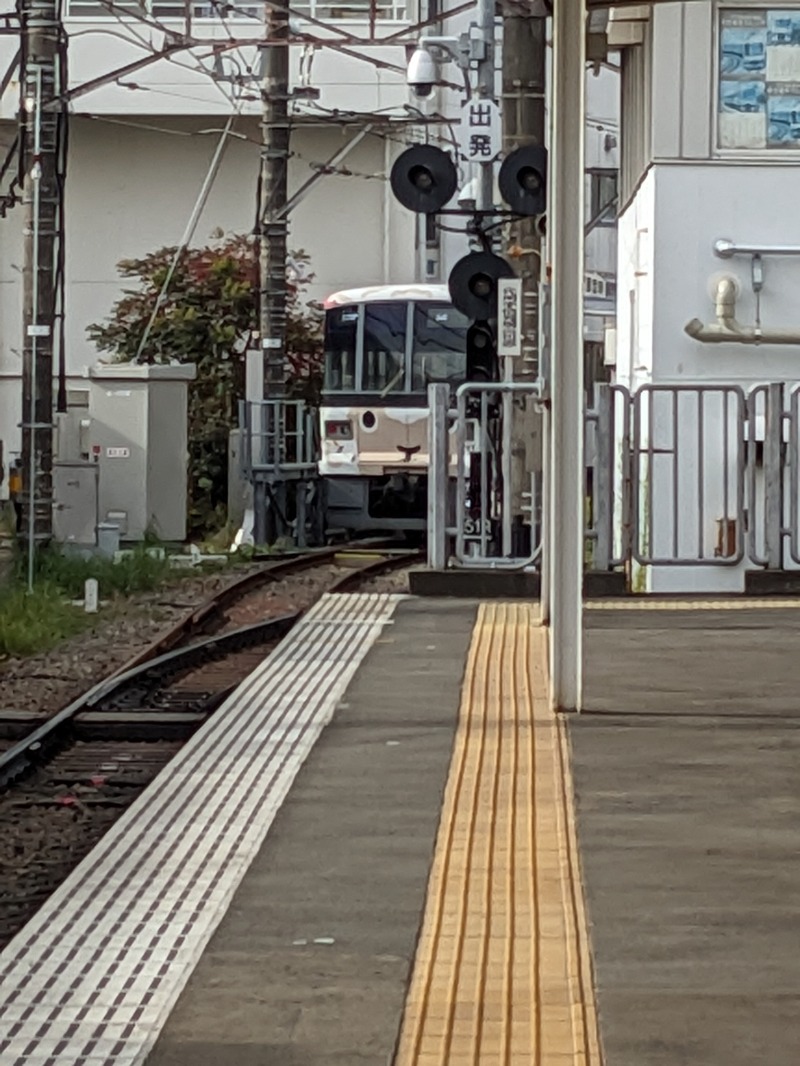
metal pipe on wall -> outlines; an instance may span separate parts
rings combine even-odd
[[[692,338],[706,344],[733,343],[748,345],[773,344],[778,345],[800,345],[800,327],[789,327],[774,329],[764,329],[759,326],[748,326],[740,324],[736,319],[736,306],[737,286],[736,279],[727,275],[718,280],[715,298],[716,323],[706,324],[696,318],[686,324],[684,330]]]

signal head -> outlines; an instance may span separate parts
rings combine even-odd
[[[390,177],[391,186],[395,196],[402,205],[412,211],[428,214],[438,211],[451,199],[457,188],[457,174],[455,165],[449,155],[441,149],[427,145],[413,145],[401,154],[393,165]]]
[[[504,200],[514,211],[527,216],[536,216],[545,212],[547,197],[547,150],[542,145],[529,145],[519,147],[507,155],[501,166],[498,179],[499,188]]]
[[[505,259],[488,252],[473,252],[458,261],[451,272],[448,282],[451,299],[455,307],[471,319],[484,322],[497,317],[498,288],[497,283],[500,278],[515,276],[513,269]]]

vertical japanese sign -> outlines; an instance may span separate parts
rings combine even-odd
[[[720,148],[769,149],[800,149],[800,9],[755,9],[729,8],[719,11],[719,36],[718,143]]]
[[[522,352],[522,280],[518,278],[507,278],[498,280],[498,335],[497,352],[499,356],[520,356]]]
[[[463,157],[470,162],[490,162],[496,158],[501,149],[501,118],[499,106],[488,98],[474,97],[462,107],[461,140],[461,149]]]

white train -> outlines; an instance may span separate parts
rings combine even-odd
[[[321,457],[319,468],[325,486],[327,527],[348,530],[388,530],[423,531],[426,517],[428,452],[427,433],[427,385],[447,381],[454,389],[465,380],[467,319],[452,306],[445,285],[410,284],[368,287],[337,292],[325,301],[325,371],[320,420]]]

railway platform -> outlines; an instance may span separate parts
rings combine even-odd
[[[594,1066],[787,1065],[800,1045],[798,922],[800,915],[800,722],[796,647],[800,631],[800,603],[793,601],[594,603],[586,613],[586,713],[565,720],[549,713],[545,698],[545,639],[533,605],[377,595],[326,596],[201,729],[0,956],[0,1063],[4,1066],[346,1066]]]

